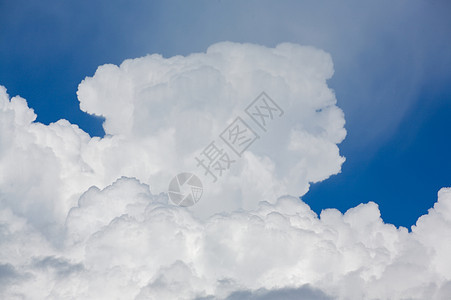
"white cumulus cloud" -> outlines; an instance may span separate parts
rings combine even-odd
[[[451,289],[450,262],[449,258],[451,222],[449,211],[451,203],[451,189],[443,189],[439,194],[439,200],[427,215],[421,217],[411,231],[382,222],[377,204],[373,203],[362,204],[343,214],[334,209],[324,210],[319,217],[298,198],[287,196],[279,198],[275,203],[261,202],[256,210],[219,214],[203,220],[197,218],[186,208],[170,205],[164,194],[157,196],[150,193],[149,187],[134,179],[124,177],[102,190],[92,188],[82,195],[77,206],[69,211],[65,224],[66,231],[62,245],[51,246],[42,235],[8,210],[3,210],[1,216],[2,231],[1,278],[3,297],[8,299],[23,296],[27,299],[62,299],[67,298],[90,299],[269,299],[278,295],[293,297],[304,295],[308,299],[448,299]]]
[[[120,66],[104,65],[81,83],[77,92],[81,109],[91,114],[104,116],[106,137],[92,138],[74,124],[61,120],[48,126],[35,122],[36,116],[23,98],[7,96],[6,89],[0,86],[0,297],[8,299],[298,299],[447,299],[451,293],[451,240],[451,190],[442,188],[437,204],[409,230],[382,222],[377,203],[362,204],[343,214],[334,209],[324,210],[319,217],[298,198],[306,193],[311,182],[318,182],[338,173],[344,160],[337,146],[345,137],[344,116],[326,82],[333,74],[331,57],[321,50],[292,44],[282,44],[272,48],[248,44],[220,43],[211,46],[206,52],[168,58],[155,55],[124,61]],[[195,172],[204,183],[204,195],[196,205],[186,208],[173,205],[165,194],[170,180],[179,172]],[[237,117],[241,117],[260,136],[239,158],[218,137]],[[198,166],[195,158],[213,141],[235,161],[216,182]],[[283,109],[283,115],[274,117],[263,131],[245,112],[246,107],[263,91]]]

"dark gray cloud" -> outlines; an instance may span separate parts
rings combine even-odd
[[[313,288],[308,285],[303,286],[298,288],[288,288],[272,290],[260,289],[256,291],[243,291],[235,292],[230,295],[225,299],[230,300],[241,300],[245,299],[250,300],[272,300],[276,299],[293,300],[332,300],[333,298],[328,296],[320,290]]]
[[[48,256],[43,258],[35,258],[33,264],[35,268],[48,271],[55,272],[57,276],[61,277],[62,276],[67,276],[73,273],[81,272],[84,269],[83,265],[79,263],[75,264],[71,263],[71,262],[64,258],[58,257]]]
[[[20,276],[18,272],[16,270],[13,265],[9,264],[0,264],[0,287],[4,287],[3,286],[8,284],[15,279],[19,278]]]

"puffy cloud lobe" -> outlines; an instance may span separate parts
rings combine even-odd
[[[124,61],[119,67],[112,65],[100,66],[93,78],[87,78],[81,83],[77,92],[81,109],[91,114],[100,115],[105,118],[105,133],[117,137],[117,148],[109,148],[103,153],[108,160],[106,173],[136,177],[142,181],[150,184],[154,191],[164,191],[171,178],[181,171],[195,172],[199,175],[205,174],[203,167],[196,167],[196,158],[211,141],[220,142],[219,135],[237,116],[245,117],[244,110],[263,90],[282,107],[286,114],[270,123],[266,133],[248,118],[248,122],[261,138],[240,159],[230,149],[225,148],[234,161],[231,170],[214,184],[210,183],[214,180],[208,175],[201,179],[206,187],[203,201],[194,208],[197,214],[206,216],[218,211],[255,207],[259,200],[273,201],[280,194],[303,195],[308,189],[309,183],[323,180],[339,172],[344,159],[340,155],[336,144],[341,142],[345,136],[343,112],[336,106],[334,94],[327,86],[326,81],[333,74],[333,66],[329,55],[317,49],[290,44],[282,44],[273,49],[249,44],[219,43],[210,47],[206,52],[168,58],[156,55]],[[114,159],[114,170],[110,168]]]
[[[75,125],[63,120],[46,126],[35,122],[36,116],[21,97],[10,98],[0,85],[0,293],[4,299],[215,299],[302,297],[314,299],[446,299],[451,293],[450,242],[447,238],[451,232],[451,190],[443,189],[435,206],[412,227],[412,232],[383,222],[376,203],[362,204],[343,214],[334,209],[324,210],[319,217],[299,198],[282,194],[302,195],[307,192],[310,182],[320,181],[339,172],[343,160],[337,146],[345,136],[343,112],[335,105],[336,99],[326,83],[333,71],[330,56],[320,50],[284,43],[272,49],[248,44],[220,43],[212,46],[204,53],[166,58],[156,55],[126,61],[120,66],[107,65],[99,67],[95,75],[80,84],[78,94],[81,108],[89,113],[104,116],[105,138],[92,138]],[[237,116],[246,117],[242,111],[263,89],[286,111],[282,118],[274,120],[256,143],[238,159],[235,166],[215,185],[202,178],[207,191],[199,203],[189,209],[170,204],[164,192],[171,177],[179,172],[196,170],[194,157]]]
[[[319,217],[300,199],[288,196],[280,198],[274,203],[261,202],[256,210],[217,214],[204,220],[197,218],[187,209],[169,204],[166,195],[151,195],[148,186],[134,179],[124,177],[102,190],[94,188],[87,191],[66,218],[64,244],[58,247],[50,246],[40,234],[27,226],[24,220],[2,211],[2,248],[11,251],[2,251],[3,297],[8,298],[22,294],[28,299],[52,298],[107,299],[238,299],[247,298],[264,299],[302,295],[309,299],[446,299],[450,291],[449,261],[445,251],[451,246],[448,237],[451,228],[451,217],[448,210],[451,202],[451,189],[442,189],[435,207],[419,219],[411,232],[383,222],[376,203],[362,204],[342,214],[334,209],[324,210]],[[13,253],[25,239],[32,237],[21,255]],[[37,292],[29,286],[45,286]],[[440,231],[433,225],[441,224]]]
[[[259,201],[272,201],[282,194],[302,195],[307,192],[310,182],[317,182],[339,172],[344,159],[340,154],[337,146],[345,137],[343,112],[336,106],[335,94],[327,87],[326,80],[332,76],[333,68],[330,56],[321,50],[292,44],[282,44],[274,48],[248,44],[220,43],[212,46],[204,53],[166,58],[154,55],[124,61],[120,66],[108,65],[100,66],[94,76],[83,81],[77,93],[82,111],[105,117],[104,129],[107,135],[103,138],[91,138],[77,126],[61,120],[48,126],[34,122],[36,116],[21,97],[14,97],[10,100],[4,88],[0,90],[2,135],[0,172],[0,189],[5,196],[3,200],[16,213],[24,215],[49,236],[57,240],[67,211],[76,204],[80,195],[93,185],[103,188],[121,176],[134,177],[151,186],[154,193],[165,192],[171,178],[180,172],[195,172],[198,176],[206,175],[195,159],[211,141],[216,141],[221,148],[228,152],[233,162],[230,169],[214,185],[209,174],[201,178],[205,187],[203,200],[192,209],[198,216],[207,217],[215,212],[255,208]],[[253,122],[252,127],[260,137],[241,157],[236,156],[218,137],[237,115],[246,118],[244,109],[263,90],[286,111],[283,116],[272,121],[268,126],[266,133]],[[254,121],[247,117],[248,124]]]

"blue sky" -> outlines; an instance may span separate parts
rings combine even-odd
[[[340,146],[341,152],[347,159],[340,174],[314,186],[303,199],[317,212],[324,208],[335,207],[343,211],[362,202],[374,201],[378,203],[384,220],[397,225],[410,226],[436,202],[436,193],[442,187],[451,185],[451,50],[451,22],[450,18],[451,6],[447,1],[380,1],[376,2],[348,1],[341,2],[327,1],[196,1],[188,3],[184,1],[116,1],[80,2],[44,1],[37,2],[19,1],[0,1],[0,84],[6,86],[10,95],[22,95],[37,114],[39,121],[47,124],[65,118],[93,135],[102,136],[101,120],[84,114],[79,110],[75,92],[80,81],[86,76],[92,76],[98,66],[107,63],[120,64],[124,59],[138,57],[150,53],[160,53],[165,57],[204,51],[211,44],[220,41],[250,42],[270,46],[283,42],[291,42],[318,47],[330,53],[334,61],[335,74],[328,84],[335,90],[339,105],[345,112],[348,136]]]

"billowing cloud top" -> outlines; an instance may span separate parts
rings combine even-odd
[[[334,94],[326,85],[326,81],[333,74],[333,66],[329,55],[313,48],[290,44],[282,44],[273,49],[250,44],[220,43],[212,46],[204,53],[193,54],[186,57],[178,56],[166,59],[157,54],[123,62],[120,67],[109,65],[100,66],[94,77],[85,79],[79,86],[78,94],[81,109],[91,114],[100,115],[105,118],[104,127],[106,134],[113,136],[114,144],[98,154],[105,160],[102,166],[104,173],[113,175],[109,180],[120,175],[133,176],[151,185],[153,191],[164,191],[172,177],[182,171],[194,172],[201,176],[206,173],[196,159],[213,142],[233,160],[229,170],[222,171],[222,176],[208,173],[202,181],[206,186],[203,200],[194,210],[208,213],[239,208],[252,208],[261,200],[273,201],[279,194],[303,195],[308,189],[309,182],[319,181],[339,172],[343,160],[336,145],[345,138],[343,113],[336,105]],[[220,145],[220,135],[237,117],[242,117],[243,121],[251,127],[259,138],[241,157],[225,145]],[[261,129],[251,118],[246,119],[245,108],[262,92],[266,93],[284,113],[279,119],[276,111],[271,110],[273,119],[265,117],[266,127]],[[215,185],[209,184],[216,180],[213,176],[220,177]],[[262,108],[260,113],[268,115],[268,111]]]
[[[220,43],[212,46],[204,53],[166,58],[156,55],[125,61],[120,66],[106,65],[99,67],[95,75],[82,81],[77,92],[82,111],[105,117],[105,138],[93,138],[73,124],[62,120],[48,126],[34,122],[36,116],[21,97],[10,98],[0,85],[0,294],[4,299],[243,299],[293,298],[328,299],[444,299],[451,291],[451,262],[447,255],[451,250],[451,242],[446,238],[451,232],[451,190],[442,189],[436,206],[418,221],[412,232],[383,223],[376,203],[362,204],[343,215],[335,209],[323,211],[319,218],[299,197],[308,191],[309,183],[323,180],[339,172],[343,161],[337,146],[345,137],[344,116],[326,82],[333,74],[332,61],[328,53],[309,47],[285,43],[272,48],[246,44]],[[170,180],[179,172],[193,172],[201,178],[205,193],[197,205],[187,208],[172,205],[165,194]],[[227,168],[221,170],[212,168],[216,178],[199,164],[200,158],[212,149],[213,144]],[[238,138],[240,151],[230,139],[235,122],[246,125],[248,136]],[[262,91],[266,101],[259,103]]]
[[[35,116],[23,100],[14,97],[10,104],[3,90],[2,105],[13,120],[1,119],[18,132],[4,142],[6,163],[2,165],[3,174],[8,174],[0,183],[3,191],[17,211],[31,216],[38,209],[48,216],[47,220],[60,222],[82,193],[93,185],[103,188],[121,176],[134,177],[149,185],[154,193],[165,192],[172,177],[181,172],[192,172],[201,177],[204,189],[202,200],[192,209],[200,216],[242,208],[255,208],[257,203],[263,200],[272,202],[279,196],[285,194],[300,196],[306,193],[310,182],[317,182],[339,172],[343,160],[336,145],[345,138],[343,112],[335,105],[336,98],[325,82],[334,73],[330,56],[322,51],[293,44],[282,44],[273,49],[251,44],[220,43],[210,47],[207,52],[165,59],[158,54],[122,62],[120,67],[113,65],[100,66],[93,78],[87,78],[81,83],[77,92],[82,110],[105,118],[104,128],[107,136],[101,139],[90,137],[74,125],[62,120],[49,126],[33,123]],[[254,132],[257,139],[239,156],[231,150],[219,136],[229,126],[239,116]],[[285,112],[281,117],[275,111],[272,119],[265,117],[267,127],[262,128],[245,113],[246,107],[263,91]],[[196,161],[211,142],[230,158],[230,169],[218,172],[218,166],[212,167],[217,180]],[[10,188],[22,184],[24,189]],[[261,114],[268,114],[267,110],[261,109]],[[21,161],[21,170],[16,164]],[[224,161],[223,168],[229,166]],[[39,203],[36,209],[33,204]]]

